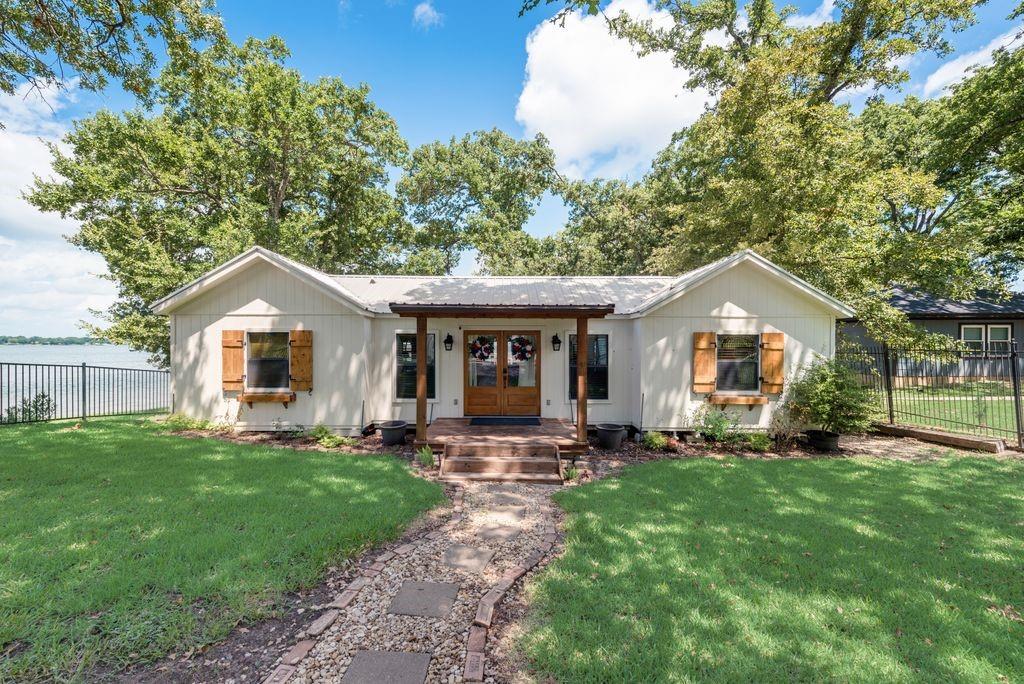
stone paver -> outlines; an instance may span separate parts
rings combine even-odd
[[[494,555],[495,551],[491,549],[479,548],[461,544],[454,544],[445,552],[444,562],[452,567],[473,573],[481,573],[484,568]]]
[[[435,617],[441,618],[446,617],[452,608],[459,588],[459,584],[410,581],[404,583],[389,608],[389,613],[404,615]]]
[[[497,540],[502,541],[510,541],[514,539],[518,536],[521,530],[518,526],[489,523],[480,526],[477,535],[481,539],[487,541]]]
[[[341,681],[346,684],[421,684],[425,681],[430,660],[430,653],[371,651],[361,650],[357,652]]]

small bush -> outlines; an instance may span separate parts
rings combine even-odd
[[[878,411],[868,389],[862,386],[851,369],[835,359],[820,359],[791,384],[786,408],[792,418],[804,423],[820,427],[825,430],[841,434],[862,432],[869,428]]]
[[[730,441],[738,436],[738,419],[722,410],[708,404],[704,404],[695,411],[693,422],[696,429],[708,442],[723,442]]]
[[[205,419],[195,418],[179,413],[175,413],[167,416],[162,422],[162,427],[171,432],[200,431],[214,431],[223,430],[224,426]]]
[[[352,447],[358,445],[358,440],[351,437],[343,436],[335,434],[329,427],[323,424],[319,424],[310,430],[306,431],[305,435],[313,439],[317,444],[323,448],[330,449],[342,447]]]
[[[660,432],[650,431],[643,434],[643,444],[645,448],[652,450],[665,450],[668,446],[668,440],[667,436]]]
[[[773,446],[773,441],[769,435],[761,432],[753,432],[743,435],[743,446],[752,451],[761,453],[769,451]]]
[[[416,453],[417,460],[422,467],[429,468],[434,467],[434,457],[432,449],[428,446],[422,446]]]
[[[569,481],[574,481],[578,479],[580,472],[578,468],[574,467],[570,467],[564,470],[564,475],[565,479]]]
[[[30,398],[25,398],[17,405],[9,408],[4,416],[0,419],[0,423],[13,423],[51,420],[56,413],[56,403],[47,393],[41,392]]]

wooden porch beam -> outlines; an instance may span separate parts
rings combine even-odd
[[[587,441],[587,390],[588,340],[588,318],[580,315],[577,319],[577,331],[576,335],[577,347],[577,440],[584,445]]]
[[[423,315],[416,317],[416,443],[425,443],[427,438],[427,427],[426,423],[427,413],[427,317]]]

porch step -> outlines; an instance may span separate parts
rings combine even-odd
[[[441,475],[441,480],[451,482],[476,481],[514,482],[554,484],[562,484],[562,477],[557,474],[549,473],[502,473],[486,472],[484,473],[454,473]]]
[[[440,477],[446,480],[482,480],[548,482],[561,482],[561,464],[558,447],[551,445],[498,445],[490,443],[459,442],[447,444],[441,460]]]

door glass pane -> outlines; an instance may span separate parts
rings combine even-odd
[[[495,335],[478,335],[471,337],[468,344],[467,353],[469,361],[468,380],[469,385],[473,387],[497,387],[497,339]]]
[[[536,387],[537,347],[535,336],[531,334],[516,334],[508,337],[506,342],[508,382],[508,387]]]

